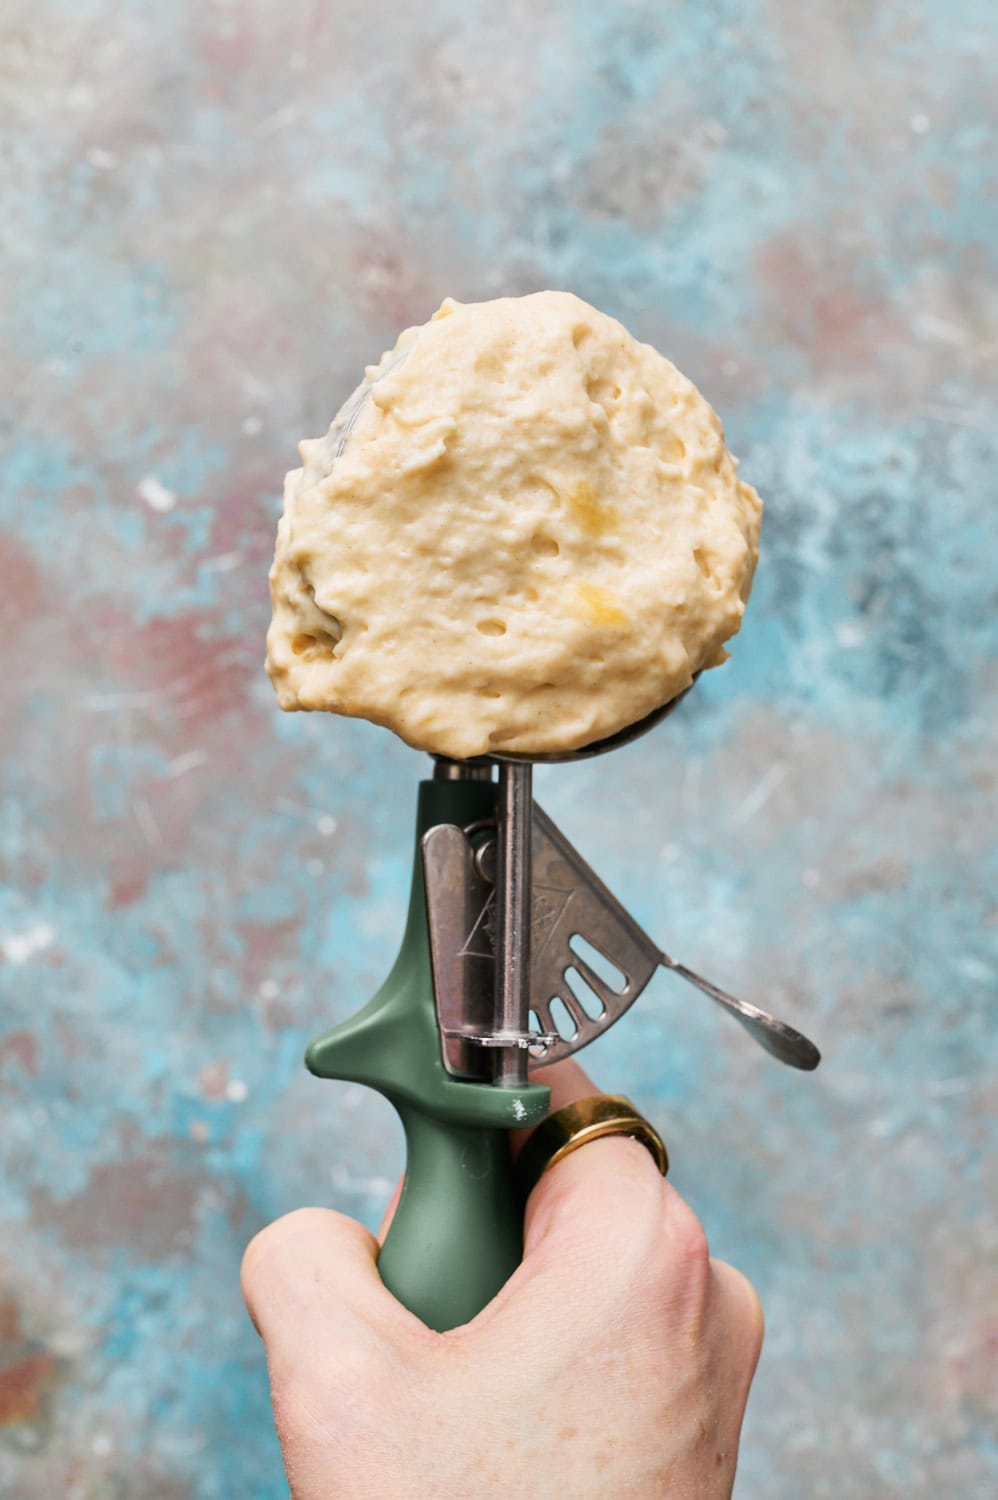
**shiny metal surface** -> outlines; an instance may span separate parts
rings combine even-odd
[[[444,1066],[451,1074],[484,1082],[492,1078],[492,1062],[474,1040],[494,1032],[495,962],[490,920],[494,914],[494,884],[480,876],[473,847],[460,826],[441,824],[429,830],[422,839],[422,855],[433,982]]]
[[[660,964],[657,947],[610,892],[545,813],[535,803],[533,817],[534,904],[532,926],[531,1019],[539,1031],[560,1034],[557,1043],[537,1049],[536,1062],[550,1063],[571,1055],[594,1040],[620,1018],[646,986]],[[623,983],[615,990],[569,945],[576,934],[581,935],[622,973]],[[587,1012],[567,979],[574,969],[592,997]],[[571,1034],[557,1024],[554,1002],[560,1001],[574,1028]]]
[[[439,781],[451,781],[466,780],[487,781],[492,779],[492,768],[489,763],[472,761],[460,761],[441,756],[434,756],[434,764],[433,779]]]
[[[760,1008],[721,989],[657,947],[540,807],[533,803],[529,886],[522,882],[522,867],[506,872],[517,875],[515,898],[521,905],[514,936],[520,939],[510,967],[494,961],[502,901],[492,876],[495,839],[473,846],[467,831],[448,824],[429,830],[422,843],[432,963],[444,1062],[450,1073],[471,1078],[496,1077],[482,1060],[484,1050],[499,1049],[497,1063],[524,1062],[527,1048],[536,1067],[573,1055],[606,1031],[633,1004],[661,964],[733,1014],[759,1045],[784,1064],[809,1072],[821,1061],[817,1047],[800,1032]],[[620,976],[616,982],[599,973],[580,951],[580,939],[597,951]],[[529,962],[527,999],[512,981]],[[529,921],[521,903],[525,892],[529,898]],[[499,1010],[508,993],[509,1009]]]
[[[663,952],[641,928],[547,816],[535,804],[533,826],[534,893],[532,936],[531,1008],[539,1030],[562,1033],[558,1042],[538,1045],[536,1063],[543,1066],[575,1053],[609,1028],[639,996],[660,964],[678,974],[733,1014],[764,1049],[786,1065],[810,1071],[821,1061],[818,1048],[798,1031],[764,1011],[725,992]],[[579,938],[596,950],[622,976],[616,985],[598,973],[579,951]],[[554,1006],[560,1001],[574,1030],[559,1028]]]
[[[499,764],[560,764],[590,759],[620,748],[643,736],[663,721],[685,698],[695,684],[700,674],[696,672],[689,687],[672,699],[652,711],[641,719],[611,735],[574,750],[539,754],[528,756],[514,753],[494,752],[481,759]]]
[[[527,1030],[530,1005],[531,967],[532,807],[532,766],[528,763],[501,766],[499,776],[497,843],[497,886],[495,990],[495,1031],[518,1036]],[[527,1077],[528,1053],[521,1045],[500,1048],[496,1055],[494,1079],[498,1086],[522,1087]]]
[[[575,1101],[552,1114],[537,1127],[527,1141],[517,1161],[517,1177],[522,1195],[525,1200],[542,1176],[575,1150],[599,1139],[614,1135],[622,1135],[638,1141],[650,1152],[662,1176],[667,1175],[669,1166],[668,1150],[660,1134],[626,1096],[618,1094],[600,1094]]]
[[[693,985],[735,1016],[759,1045],[784,1064],[809,1072],[817,1067],[821,1059],[820,1051],[808,1038],[791,1026],[750,1003],[731,995],[660,950],[659,957],[661,964]]]
[[[516,1030],[500,1028],[495,1021],[497,974],[495,963],[496,869],[496,838],[474,846],[466,829],[447,824],[429,830],[421,843],[433,982],[444,1066],[452,1075],[479,1081],[494,1079],[494,1060],[486,1055],[491,1049],[510,1048],[538,1055],[538,1050],[559,1040],[557,1033],[539,1036],[525,1025]]]
[[[587,1045],[633,1003],[659,964],[678,975],[732,1014],[766,1051],[789,1066],[810,1072],[820,1063],[820,1050],[803,1034],[763,1010],[728,993],[656,947],[540,809],[533,808],[531,843],[519,838],[516,821],[530,805],[529,781],[524,803],[507,799],[506,833],[500,836],[498,848],[517,851],[508,859],[522,863],[519,871],[507,863],[498,909],[507,917],[504,954],[512,954],[515,971],[530,969],[530,1011],[537,1040],[534,1057],[548,1064]],[[508,776],[516,769],[528,772],[532,763],[559,763],[592,758],[632,742],[659,724],[688,693],[689,689],[622,731],[576,751],[530,757],[498,753],[479,761],[458,762],[437,758],[434,776],[452,779],[490,777],[492,761],[500,765],[500,804]],[[515,981],[500,968],[495,979],[502,988],[513,1024],[498,1024],[489,1045],[515,1045],[523,1030],[521,999],[514,997]],[[582,937],[624,972],[624,984],[618,990],[609,985],[570,947],[571,937]],[[506,892],[515,891],[520,910],[531,912],[529,934],[513,933]],[[559,1000],[576,1029],[568,1036],[560,1036],[550,1007]],[[568,979],[573,972],[600,1008],[595,1015],[587,1011]],[[488,878],[491,850],[487,843],[476,854],[476,876]],[[533,879],[535,899],[531,902],[530,850],[538,872]],[[520,952],[524,942],[536,944],[534,960]],[[522,1081],[509,1058],[501,1064]],[[562,947],[551,940],[557,930]],[[562,930],[566,920],[573,930]]]

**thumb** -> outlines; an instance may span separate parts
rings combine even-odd
[[[376,1265],[378,1242],[359,1222],[329,1209],[304,1208],[282,1217],[257,1234],[245,1251],[241,1275],[242,1291],[249,1315],[265,1343],[270,1367],[301,1363],[315,1346],[328,1349],[331,1343],[383,1334],[405,1314],[380,1280]]]

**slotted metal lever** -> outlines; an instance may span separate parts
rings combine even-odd
[[[538,805],[533,810],[534,941],[532,963],[532,1008],[544,1033],[558,1032],[551,1001],[560,1001],[576,1030],[543,1047],[545,1065],[578,1051],[615,1022],[643,991],[660,964],[702,991],[737,1018],[757,1043],[781,1062],[802,1070],[813,1070],[821,1059],[817,1047],[798,1031],[758,1007],[730,995],[659,949]],[[582,939],[620,973],[617,985],[600,976],[578,951],[576,940]],[[572,983],[573,971],[595,1002],[598,1013],[586,1008]]]
[[[444,1065],[451,1074],[486,1079],[492,1067],[482,1049],[530,1047],[536,1065],[552,1063],[579,1051],[618,1020],[645,988],[660,965],[666,967],[730,1012],[766,1051],[788,1066],[811,1071],[821,1059],[817,1047],[797,1030],[758,1007],[734,997],[659,949],[536,803],[532,811],[530,1033],[513,1033],[498,1025],[494,1007],[494,923],[496,902],[494,840],[473,847],[466,830],[453,825],[437,826],[423,838],[423,856],[432,965]],[[598,972],[580,950],[580,940],[603,957],[616,974],[615,981]]]

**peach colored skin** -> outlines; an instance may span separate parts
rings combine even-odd
[[[731,1495],[744,1408],[762,1343],[763,1319],[757,1295],[739,1271],[710,1257],[701,1223],[637,1142],[612,1137],[577,1150],[541,1179],[528,1204],[524,1261],[502,1291],[470,1324],[446,1334],[431,1332],[388,1294],[376,1273],[377,1240],[358,1223],[335,1212],[310,1207],[289,1215],[257,1234],[244,1255],[243,1288],[249,1312],[266,1345],[275,1417],[293,1500],[452,1500],[509,1495],[521,1500],[608,1500],[720,1500]],[[546,1070],[555,1108],[596,1090],[574,1061]]]

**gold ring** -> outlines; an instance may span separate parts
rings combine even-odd
[[[558,1110],[537,1127],[522,1150],[517,1165],[517,1174],[524,1201],[544,1174],[571,1152],[592,1141],[611,1135],[624,1135],[641,1142],[652,1155],[663,1176],[667,1174],[669,1163],[666,1147],[658,1133],[625,1096],[603,1094],[581,1099]]]

